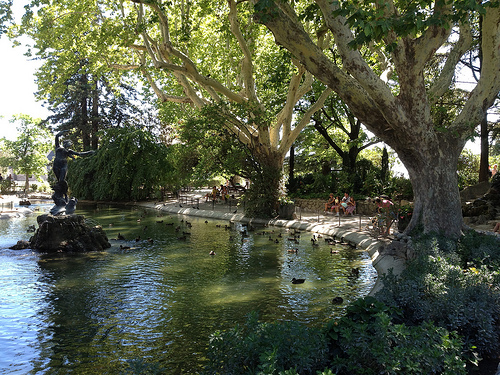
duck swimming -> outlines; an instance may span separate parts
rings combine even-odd
[[[292,284],[301,284],[305,282],[305,279],[300,279],[292,278]]]

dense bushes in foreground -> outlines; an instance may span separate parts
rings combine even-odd
[[[284,374],[288,375],[303,374],[373,375],[378,374],[445,374],[454,375],[465,374],[465,363],[460,357],[462,345],[457,335],[449,333],[444,329],[427,322],[419,326],[411,326],[393,323],[390,309],[372,297],[367,297],[352,303],[344,317],[332,321],[323,328],[310,328],[295,322],[258,323],[254,315],[250,317],[245,326],[228,331],[215,333],[210,341],[209,357],[210,363],[206,369],[206,374]]]
[[[437,325],[458,333],[464,341],[466,352],[470,355],[475,352],[481,357],[496,355],[500,350],[500,275],[499,271],[500,251],[499,241],[493,237],[470,233],[458,243],[443,240],[433,237],[422,239],[414,246],[420,256],[409,264],[404,272],[397,277],[389,273],[384,279],[384,288],[376,297],[388,305],[400,308],[403,312],[403,321],[409,324],[416,325],[426,321],[432,321]]]
[[[211,338],[206,374],[338,374],[364,374],[466,374],[466,364],[472,369],[477,357],[484,358],[497,355],[500,345],[500,239],[471,232],[457,242],[441,239],[435,236],[421,238],[413,244],[417,258],[407,264],[407,268],[399,277],[390,273],[384,277],[385,288],[375,297],[363,298],[348,306],[345,316],[331,321],[324,327],[307,327],[295,322],[260,323],[253,314],[244,326],[239,326],[229,331],[215,333]]]

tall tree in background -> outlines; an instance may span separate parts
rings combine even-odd
[[[17,115],[10,121],[14,123],[20,123],[17,127],[18,135],[16,140],[12,141],[3,138],[3,156],[0,162],[2,166],[11,166],[16,174],[21,174],[25,176],[25,192],[29,192],[29,178],[32,176],[38,179],[43,175],[47,175],[47,167],[49,163],[47,156],[52,146],[51,132],[41,125],[41,119],[35,119],[27,115]]]
[[[472,25],[476,26],[471,30],[473,31],[475,48],[471,49],[468,53],[464,55],[460,61],[465,67],[469,69],[472,76],[475,82],[478,82],[480,78],[483,61],[482,56],[482,46],[481,42],[482,38],[482,28],[483,16],[478,14],[476,22]],[[480,161],[478,182],[488,181],[490,177],[489,164],[490,135],[492,130],[492,125],[488,121],[488,113],[486,112],[480,122],[479,128],[480,148]]]
[[[335,150],[342,160],[343,170],[349,173],[355,173],[357,159],[360,152],[365,149],[381,141],[376,138],[370,138],[362,128],[362,124],[342,101],[340,101],[337,95],[331,95],[325,103],[324,107],[313,115],[312,119],[314,127],[334,150]],[[342,137],[333,137],[335,131],[340,133]]]
[[[152,1],[105,1],[85,0],[77,2],[66,0],[32,2],[38,6],[36,15],[28,12],[24,20],[23,30],[36,40],[35,49],[46,54],[53,54],[55,48],[60,58],[75,62],[75,55],[89,58],[88,70],[92,72],[112,68],[126,73],[135,72],[143,76],[160,101],[187,104],[192,108],[200,109],[209,104],[224,104],[217,118],[224,119],[228,131],[250,150],[261,171],[253,182],[252,187],[263,214],[270,215],[277,205],[278,190],[284,158],[296,137],[309,122],[309,117],[320,108],[331,90],[327,88],[300,120],[294,122],[294,105],[311,87],[313,78],[298,61],[277,46],[265,28],[253,22],[251,3],[232,0],[209,1],[205,0],[172,2]]]
[[[153,128],[158,128],[158,118],[151,116],[157,112],[146,104],[139,108],[137,90],[127,85],[121,84],[115,89],[111,88],[104,77],[95,80],[92,75],[84,74],[75,74],[66,81],[66,89],[52,98],[51,92],[46,90],[37,92],[40,97],[44,96],[53,114],[45,120],[52,124],[53,131],[68,130],[73,130],[70,137],[75,144],[81,144],[83,150],[97,149],[99,142],[99,131],[106,129],[128,126],[134,128],[146,126]],[[146,113],[145,108],[151,109]],[[41,69],[45,68],[47,64],[43,65]]]
[[[460,152],[500,90],[500,9],[488,2],[483,4],[465,1],[433,2],[395,2],[391,1],[365,2],[318,0],[306,8],[302,2],[294,2],[261,0],[256,2],[257,18],[273,32],[276,42],[288,50],[317,78],[334,90],[349,107],[356,117],[372,132],[395,150],[408,171],[413,187],[415,199],[413,218],[406,231],[410,231],[421,221],[425,232],[440,232],[455,238],[460,236],[463,223],[456,173]],[[453,80],[457,64],[461,56],[470,49],[472,40],[469,22],[471,15],[477,12],[483,13],[482,34],[483,68],[478,82],[461,109],[451,121],[442,126],[437,118],[440,97],[454,89]],[[363,54],[363,44],[376,52],[380,62],[368,61]],[[448,46],[439,69],[429,70],[438,55],[441,47]],[[314,20],[317,27],[312,28],[308,20]],[[330,43],[325,46],[324,39],[329,37]]]
[[[328,175],[332,173],[332,169],[341,169],[349,179],[352,186],[349,190],[354,193],[359,193],[361,188],[360,181],[364,176],[361,176],[357,168],[357,163],[359,155],[363,150],[381,141],[375,137],[371,137],[363,130],[361,122],[357,119],[345,104],[341,101],[337,95],[330,95],[321,110],[316,112],[312,117],[312,124],[315,130],[326,143],[326,147],[334,150],[338,157],[333,157],[329,160],[324,160],[321,164],[321,174]],[[316,162],[317,163],[324,158],[319,155],[328,154],[327,150],[323,146],[323,142],[318,142],[317,138],[310,146],[313,148],[320,146],[322,150],[318,150],[314,151]],[[307,136],[301,137],[304,142],[297,142],[297,149],[298,153],[307,152],[313,152],[309,147],[303,147],[308,143],[306,140],[311,138],[311,134]],[[309,101],[305,100],[300,102],[296,109],[300,112],[303,112],[308,109]],[[306,99],[310,98],[314,102],[315,91],[311,91],[306,95]],[[341,158],[341,166],[338,165],[338,158]],[[294,181],[290,179],[291,186],[294,186]],[[303,130],[310,132],[312,128]],[[316,170],[320,170],[316,164]],[[294,164],[290,164],[290,169],[293,165]]]

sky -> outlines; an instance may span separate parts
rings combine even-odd
[[[12,42],[5,36],[0,36],[0,116],[4,116],[0,120],[0,138],[5,137],[12,140],[16,138],[16,125],[9,122],[14,114],[25,114],[35,118],[44,118],[49,115],[49,111],[42,107],[41,103],[35,101],[34,93],[37,91],[34,74],[37,68],[41,65],[40,61],[31,61],[24,55],[26,48],[22,46],[12,48]],[[23,7],[25,1],[17,0],[14,3],[14,16],[18,19],[22,15]]]

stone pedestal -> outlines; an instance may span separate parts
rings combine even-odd
[[[37,217],[38,227],[34,235],[30,240],[30,248],[43,252],[76,252],[101,251],[111,246],[105,233],[101,226],[93,226],[86,224],[84,215],[70,215],[54,216],[50,214],[45,214]]]
[[[279,206],[279,218],[282,219],[288,220],[292,219],[295,212],[295,204],[291,203],[290,204],[286,204],[282,205]]]

